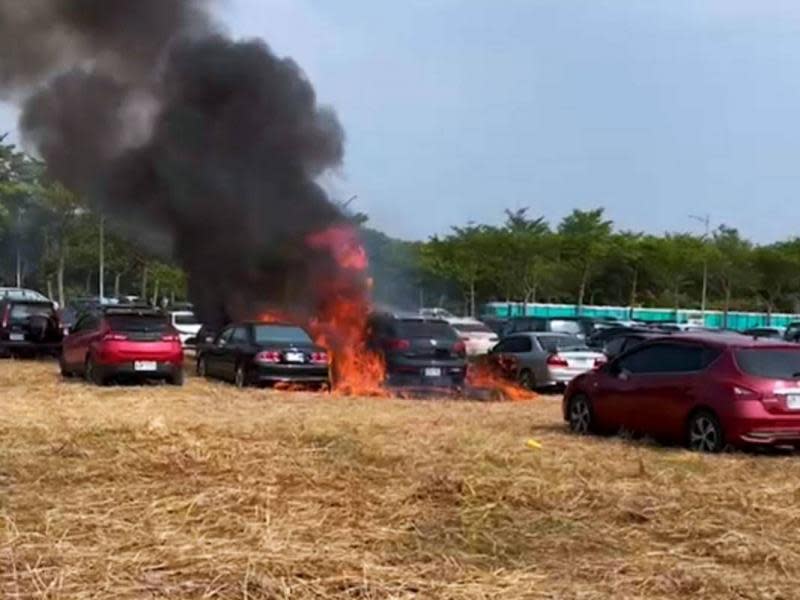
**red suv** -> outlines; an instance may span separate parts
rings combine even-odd
[[[164,379],[174,385],[183,385],[183,350],[178,333],[163,313],[147,309],[106,308],[98,312],[89,312],[78,318],[70,333],[64,340],[60,363],[62,375],[69,377],[80,374],[97,385],[103,385],[112,379],[124,377],[135,377],[141,379]]]
[[[623,354],[603,367],[578,377],[569,384],[563,400],[563,414],[571,429],[578,433],[624,429],[669,441],[684,443],[694,450],[716,453],[726,446],[763,445],[800,445],[800,346],[780,341],[750,338],[742,335],[673,335],[648,341]]]

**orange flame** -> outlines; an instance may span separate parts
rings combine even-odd
[[[470,365],[467,376],[467,382],[471,387],[496,393],[502,400],[521,401],[535,400],[539,396],[534,392],[522,387],[516,383],[512,377],[517,371],[516,361],[492,362],[491,358],[485,357],[478,362]]]

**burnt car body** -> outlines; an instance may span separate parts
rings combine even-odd
[[[445,320],[414,315],[405,316],[391,313],[371,314],[368,325],[368,348],[382,357],[386,368],[385,384],[390,386],[413,387],[459,388],[464,384],[467,368],[466,347],[456,332]]]
[[[232,382],[238,387],[286,383],[330,387],[330,360],[327,351],[314,343],[303,328],[291,324],[275,323],[243,322],[227,325],[209,344],[206,337],[197,346],[197,372],[199,376],[219,379]]]

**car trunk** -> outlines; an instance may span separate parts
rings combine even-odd
[[[8,330],[8,340],[15,342],[26,342],[40,343],[57,342],[61,340],[62,333],[58,318],[51,303],[14,303],[7,306],[3,320]]]

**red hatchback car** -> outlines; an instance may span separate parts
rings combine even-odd
[[[800,445],[800,345],[733,334],[673,335],[648,341],[625,353],[601,368],[578,377],[569,384],[563,400],[563,416],[575,433],[624,430],[650,435],[657,439],[683,443],[695,451],[718,452],[727,446],[766,445]]]
[[[183,385],[183,350],[178,333],[164,314],[148,309],[105,308],[99,312],[86,313],[78,319],[63,343],[60,364],[62,374],[66,377],[82,375],[95,384],[102,385],[115,378],[164,379],[174,385]]]

